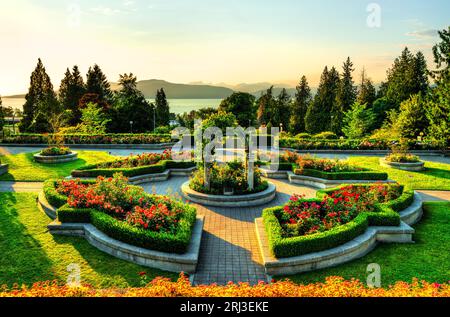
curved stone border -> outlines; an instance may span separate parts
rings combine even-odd
[[[380,165],[386,167],[407,171],[411,171],[413,172],[418,171],[422,171],[426,168],[424,168],[425,162],[422,161],[418,162],[410,163],[390,162],[388,161],[384,158],[380,158]]]
[[[168,180],[172,176],[190,176],[198,167],[190,167],[192,168],[180,169],[168,169],[161,173],[148,174],[140,175],[128,178],[129,183],[133,185],[137,185],[152,182],[156,182]],[[67,176],[66,179],[77,179],[94,180],[97,178],[89,177],[79,177]]]
[[[382,242],[395,243],[413,243],[412,236],[415,231],[410,225],[416,223],[422,215],[422,201],[419,195],[415,193],[413,204],[399,214],[402,220],[400,226],[395,227],[389,226],[372,226],[367,229],[365,233],[348,242],[337,247],[322,251],[316,252],[294,257],[276,259],[271,253],[262,218],[257,218],[255,221],[257,237],[265,268],[267,274],[272,275],[287,275],[327,268],[351,261],[364,256],[374,249],[378,243]]]
[[[102,149],[106,150],[111,149],[130,149],[135,150],[139,149],[146,150],[163,150],[171,148],[176,143],[156,143],[154,144],[64,144],[64,146],[72,148],[85,149]],[[13,143],[9,144],[0,142],[0,146],[17,147],[45,148],[49,144],[21,144]]]
[[[271,201],[275,198],[276,194],[276,186],[270,182],[267,189],[261,192],[245,195],[236,195],[232,196],[218,195],[210,195],[197,192],[191,189],[188,181],[182,185],[181,189],[183,197],[189,201],[203,205],[210,206],[226,207],[233,208],[246,207],[257,206],[265,204]]]
[[[331,180],[302,175],[297,175],[290,171],[274,171],[267,169],[260,168],[262,176],[269,178],[278,179],[289,179],[290,183],[309,186],[321,189],[333,188],[345,184],[350,184],[373,183],[396,183],[392,180]]]
[[[111,238],[96,228],[91,224],[65,223],[61,223],[56,220],[57,216],[57,208],[53,207],[47,200],[43,191],[38,195],[38,207],[46,213],[48,217],[54,221],[47,226],[50,233],[58,235],[85,237],[89,243],[100,250],[113,256],[133,263],[145,266],[173,272],[179,272],[194,273],[198,262],[199,252],[204,222],[204,216],[197,216],[188,250],[185,254],[181,254],[168,253],[146,249],[130,245]]]
[[[183,272],[191,274],[195,273],[198,261],[201,239],[204,221],[204,216],[199,216],[194,226],[190,243],[187,252],[183,254],[168,253],[151,250],[133,246],[111,238],[90,224],[62,223],[55,221],[48,225],[49,232],[52,234],[69,236],[84,237],[90,244],[98,249],[115,257],[140,265],[172,272]]]
[[[0,164],[0,175],[2,175],[8,173],[8,164]]]
[[[44,156],[39,154],[35,154],[34,157],[35,161],[39,163],[48,164],[55,164],[69,162],[74,161],[78,159],[78,155],[76,151],[66,155],[52,156]]]

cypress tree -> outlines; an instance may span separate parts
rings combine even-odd
[[[59,105],[50,79],[40,58],[39,57],[38,63],[30,78],[30,86],[27,94],[25,98],[26,102],[23,106],[23,118],[20,124],[20,131],[25,132],[48,132],[49,128],[48,121],[46,118],[51,112],[59,111]]]
[[[311,90],[308,84],[307,78],[303,75],[299,84],[296,88],[296,92],[294,101],[292,105],[291,115],[290,120],[290,132],[297,134],[305,131],[305,119],[307,110],[309,105],[311,101]]]
[[[371,79],[366,76],[366,73],[364,69],[363,70],[361,74],[361,83],[358,91],[357,102],[360,104],[365,104],[369,107],[367,108],[372,108],[374,102],[377,98],[377,95],[376,90],[373,84]]]
[[[71,117],[69,121],[70,125],[75,125],[81,122],[81,112],[79,107],[79,103],[86,91],[85,85],[82,77],[79,71],[78,66],[74,66],[72,73],[67,69],[65,76],[61,82],[59,93],[59,99],[61,104],[64,109],[71,111]]]
[[[170,122],[170,113],[169,104],[168,104],[166,95],[163,88],[161,88],[161,89],[157,91],[155,102],[156,120],[156,126],[168,126]]]
[[[347,112],[355,102],[357,93],[357,89],[354,85],[352,74],[354,70],[353,65],[349,56],[343,65],[343,70],[342,77],[339,83],[339,86],[336,98],[336,101],[333,106],[332,112],[331,131],[337,134],[341,134],[343,116],[345,112]]]
[[[86,93],[97,94],[100,99],[108,103],[112,103],[113,99],[113,93],[110,87],[110,84],[105,75],[97,64],[93,65],[95,66],[89,68],[87,75],[86,88]]]

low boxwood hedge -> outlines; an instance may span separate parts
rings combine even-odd
[[[181,162],[168,160],[164,160],[152,165],[129,168],[99,168],[100,164],[94,165],[87,165],[71,172],[72,177],[99,177],[97,176],[111,177],[117,173],[121,173],[127,177],[132,177],[149,174],[154,174],[163,173],[167,169],[184,169],[194,167],[197,165],[193,162]]]
[[[47,201],[53,206],[57,208],[57,214],[58,220],[62,223],[90,223],[98,229],[113,239],[136,246],[157,251],[182,254],[186,252],[189,245],[196,219],[196,208],[186,205],[181,217],[175,234],[163,233],[156,232],[135,227],[124,221],[119,220],[107,214],[94,209],[73,208],[68,205],[66,196],[57,193],[56,188],[57,180],[48,180],[44,186],[44,191]]]
[[[370,170],[357,171],[353,172],[326,172],[318,170],[310,169],[305,169],[300,172],[299,168],[294,170],[295,174],[325,179],[330,180],[388,180],[388,174],[383,172],[378,172]]]
[[[268,239],[270,248],[274,256],[278,258],[292,257],[314,252],[317,252],[336,247],[352,240],[358,236],[364,233],[369,226],[398,226],[400,223],[400,217],[398,212],[410,206],[414,199],[414,192],[410,190],[405,190],[399,198],[383,204],[375,204],[375,212],[363,212],[350,222],[340,226],[335,227],[327,231],[305,236],[284,238],[282,234],[282,227],[277,217],[283,212],[283,206],[274,207],[263,210],[263,220],[265,229]],[[322,200],[324,196],[347,185],[343,185],[336,188],[318,191],[316,200],[318,203]],[[369,186],[365,184],[359,186]],[[313,199],[307,201],[315,201]]]

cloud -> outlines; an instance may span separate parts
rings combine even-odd
[[[406,36],[413,37],[421,39],[426,39],[436,37],[438,36],[438,30],[434,29],[429,29],[427,30],[415,31],[406,33]]]

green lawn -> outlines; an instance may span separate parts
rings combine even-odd
[[[425,165],[426,170],[419,172],[410,172],[379,166],[379,157],[351,157],[349,161],[359,166],[368,168],[388,173],[390,178],[413,189],[418,190],[420,189],[425,190],[450,190],[450,164],[431,162],[427,161]]]
[[[82,282],[101,288],[111,286],[125,287],[130,286],[139,286],[140,280],[138,273],[145,270],[150,277],[165,276],[174,279],[179,275],[154,269],[145,268],[110,256],[94,248],[83,238],[56,236],[49,235],[46,226],[51,220],[36,207],[36,194],[24,193],[0,193],[0,285],[6,284],[10,286],[14,283],[25,284],[29,285],[34,282],[45,280],[53,280],[66,281],[68,273],[67,266],[72,263],[80,265]]]
[[[37,182],[44,181],[50,178],[56,178],[68,176],[70,175],[71,171],[86,164],[92,164],[106,160],[111,160],[112,158],[108,153],[96,151],[78,151],[78,155],[79,159],[76,161],[51,165],[34,162],[33,155],[34,153],[24,153],[12,155],[1,156],[0,159],[3,164],[9,164],[9,173],[0,176],[0,181],[20,181]]]
[[[286,277],[295,282],[305,284],[312,282],[323,281],[328,276],[341,276],[347,279],[356,278],[364,282],[366,281],[368,273],[366,273],[367,265],[373,263],[378,263],[381,267],[381,280],[383,288],[393,284],[397,281],[405,281],[410,282],[414,277],[431,282],[441,283],[450,281],[450,203],[446,202],[424,203],[424,218],[415,227],[414,244],[380,244],[371,253],[360,259],[331,268]]]

